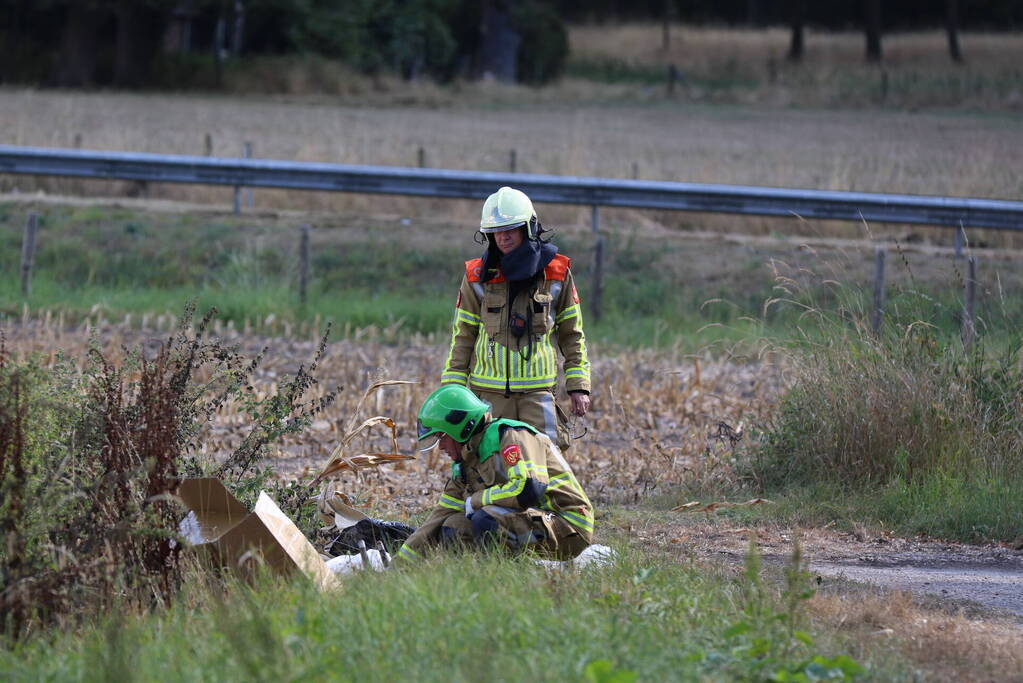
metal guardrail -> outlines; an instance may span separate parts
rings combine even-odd
[[[1023,229],[1023,201],[793,189],[509,173],[318,163],[272,160],[186,156],[10,146],[0,145],[0,173],[274,188],[473,199],[481,200],[501,185],[511,185],[526,192],[535,202],[773,216],[800,216],[804,218],[898,223],[1014,230]]]

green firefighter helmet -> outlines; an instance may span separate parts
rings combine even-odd
[[[489,196],[485,202],[481,213],[480,232],[486,234],[494,233],[520,227],[526,228],[526,237],[531,240],[536,238],[537,215],[532,203],[527,195],[519,190],[505,186]]]
[[[430,450],[444,434],[448,435],[458,443],[465,443],[474,433],[491,407],[489,403],[481,400],[463,385],[449,384],[440,387],[431,393],[424,402],[418,414],[417,429],[420,451]]]

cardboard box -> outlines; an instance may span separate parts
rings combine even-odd
[[[180,523],[180,532],[190,543],[208,553],[219,564],[244,572],[250,570],[252,564],[260,562],[285,575],[300,571],[322,589],[337,586],[337,580],[310,542],[292,521],[265,492],[261,492],[254,510],[250,513],[243,504],[234,497],[221,481],[213,478],[185,479],[179,487],[178,496],[191,512]]]

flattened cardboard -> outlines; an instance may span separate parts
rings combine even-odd
[[[261,492],[254,511],[250,512],[227,489],[219,480],[210,478],[184,480],[179,487],[178,496],[191,511],[180,525],[181,531],[196,547],[205,548],[223,565],[242,570],[246,561],[257,554],[267,566],[286,575],[300,570],[321,588],[333,586],[337,580],[306,537],[265,492]]]

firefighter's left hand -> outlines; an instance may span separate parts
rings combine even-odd
[[[572,405],[572,414],[580,417],[585,416],[589,409],[590,403],[590,398],[588,394],[584,392],[579,391],[570,393]]]

